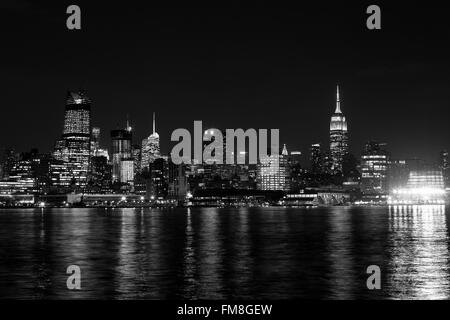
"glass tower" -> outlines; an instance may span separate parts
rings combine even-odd
[[[128,124],[126,129],[117,129],[111,131],[112,153],[112,182],[128,183],[132,183],[134,175],[134,161],[132,153],[132,131]]]
[[[57,141],[54,152],[54,156],[57,160],[61,160],[65,162],[65,168],[69,176],[71,176],[77,186],[86,186],[89,167],[91,144],[90,145],[91,135],[91,100],[81,91],[79,92],[68,92],[64,120],[63,133],[61,139]]]
[[[388,177],[387,173],[388,171],[389,155],[387,151],[383,149],[379,143],[371,141],[366,144],[364,151],[361,157],[361,190],[364,195],[378,195],[387,194],[388,190]]]

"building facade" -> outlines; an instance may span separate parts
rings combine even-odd
[[[132,154],[132,130],[128,125],[126,129],[117,129],[111,131],[112,153],[112,183],[132,183],[134,176],[134,162]]]
[[[147,188],[147,198],[154,200],[160,200],[165,199],[168,195],[169,170],[168,161],[166,157],[160,157],[151,162],[149,166],[149,176]]]
[[[385,195],[389,192],[388,185],[388,178],[389,156],[388,152],[384,149],[382,147],[379,143],[371,141],[371,142],[366,143],[365,148],[361,156],[361,191],[364,196],[372,196]]]
[[[261,158],[257,166],[257,189],[265,191],[290,191],[290,179],[287,150],[284,147],[282,154],[268,156]]]
[[[148,169],[151,162],[152,162],[160,156],[160,146],[159,135],[156,131],[156,126],[155,113],[153,113],[153,132],[149,137],[142,140],[141,157],[141,170]]]
[[[339,92],[339,87],[337,87],[336,100],[336,107],[335,111],[331,117],[330,126],[330,151],[332,163],[332,169],[334,173],[342,173],[342,168],[344,157],[348,152],[348,137],[347,122],[345,117],[341,110]]]
[[[449,155],[448,151],[445,150],[440,152],[440,163],[439,165],[443,175],[445,187],[449,188],[450,186],[450,168]]]
[[[310,156],[311,172],[315,174],[320,174],[324,173],[324,162],[322,149],[320,143],[315,143],[317,144],[312,144],[310,148]]]
[[[65,110],[63,132],[62,137],[56,142],[53,154],[54,158],[64,162],[67,176],[71,176],[76,186],[80,187],[84,187],[87,183],[91,152],[91,99],[81,91],[79,92],[68,92]]]

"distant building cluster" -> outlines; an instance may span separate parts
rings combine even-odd
[[[160,147],[160,137],[156,130],[156,116],[153,112],[152,130],[148,137],[136,142],[129,120],[124,127],[110,130],[111,145],[107,149],[101,142],[102,130],[92,125],[91,110],[92,102],[84,92],[69,92],[67,96],[61,137],[57,139],[52,153],[43,154],[34,149],[29,152],[18,153],[12,148],[5,149],[1,158],[0,175],[0,205],[71,205],[85,203],[92,205],[206,205],[266,205],[275,203],[283,205],[328,204],[341,204],[351,202],[374,203],[387,203],[395,189],[397,197],[405,187],[411,190],[422,190],[418,186],[410,187],[416,177],[427,177],[428,171],[442,190],[449,187],[450,169],[448,152],[442,151],[437,164],[429,165],[417,159],[398,160],[391,157],[384,144],[373,141],[368,141],[358,158],[349,152],[348,124],[341,108],[341,101],[338,86],[336,94],[336,106],[330,120],[329,144],[313,143],[308,152],[288,151],[286,144],[278,153],[258,160],[258,164],[217,164],[210,158],[201,163],[175,165],[167,155],[162,154]],[[209,128],[204,134],[213,134]]]

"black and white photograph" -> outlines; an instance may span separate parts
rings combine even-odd
[[[173,301],[167,316],[182,319],[251,317],[260,319],[278,312],[276,301],[327,300],[450,300],[450,21],[445,4],[429,2],[325,2],[295,3],[259,2],[137,2],[3,0],[0,4],[0,300],[114,300]]]

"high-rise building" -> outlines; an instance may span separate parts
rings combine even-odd
[[[361,190],[363,194],[368,196],[387,195],[388,191],[388,173],[389,155],[387,151],[383,149],[379,143],[371,141],[367,143],[361,157]]]
[[[11,170],[14,166],[18,160],[18,155],[13,148],[9,148],[7,149],[6,149],[2,157],[1,162],[1,173],[0,178],[8,178],[11,171]]]
[[[314,144],[312,144],[310,148],[310,154],[311,172],[315,174],[320,174],[324,173],[324,169],[323,156],[321,145],[318,143]]]
[[[110,188],[111,178],[111,166],[108,162],[107,157],[103,156],[92,156],[91,159],[91,173],[90,188],[92,192],[108,192]]]
[[[147,197],[151,199],[165,199],[168,194],[168,185],[169,175],[168,177],[169,171],[168,162],[167,158],[160,157],[151,162],[149,166],[149,174],[150,178],[148,181],[147,193]]]
[[[135,175],[141,172],[141,154],[142,148],[141,150],[141,145],[136,145],[136,144],[132,146],[132,154],[134,162],[134,173]]]
[[[444,181],[446,187],[450,187],[450,170],[449,153],[445,150],[440,152],[440,169],[442,170]]]
[[[332,163],[332,171],[335,173],[342,173],[342,167],[344,156],[348,151],[348,139],[347,122],[345,117],[341,110],[340,103],[339,91],[339,87],[337,86],[336,104],[336,108],[334,113],[331,117],[330,126],[330,151]]]
[[[133,185],[134,177],[134,159],[132,158],[123,158],[120,163],[119,182],[128,184]]]
[[[301,159],[302,153],[299,151],[291,151],[288,158],[289,173],[290,183],[290,190],[294,192],[299,192],[303,186],[304,184],[304,173],[303,169],[301,165]]]
[[[302,152],[300,151],[291,151],[289,157],[289,162],[293,164],[298,164],[300,165],[302,157]]]
[[[189,186],[186,171],[187,165],[183,163],[178,165],[174,164],[169,158],[168,169],[169,169],[168,176],[168,194],[171,199],[178,200],[184,200],[186,197],[189,190]]]
[[[132,154],[132,132],[131,127],[127,125],[127,129],[117,129],[111,131],[112,149],[112,182],[127,183],[132,184],[134,176],[134,162]]]
[[[142,143],[141,156],[141,169],[143,170],[149,168],[149,164],[159,157],[160,157],[160,151],[159,136],[156,130],[156,126],[155,113],[153,113],[153,131],[151,135],[147,138],[143,139]]]
[[[270,190],[289,191],[290,187],[289,169],[288,162],[287,150],[285,145],[281,154],[262,157],[259,162],[257,166],[257,187],[259,190],[263,190],[267,191]]]
[[[95,179],[94,178],[94,174],[98,178],[98,172],[94,173],[94,171],[98,171],[100,168],[102,171],[103,165],[103,159],[96,159],[96,164],[97,168],[93,168],[94,165],[92,161],[94,157],[99,158],[105,158],[108,162],[109,160],[109,154],[107,149],[102,149],[100,145],[100,136],[101,130],[97,127],[93,127],[91,133],[91,178]]]
[[[82,187],[86,185],[89,167],[91,145],[90,141],[91,137],[91,100],[81,91],[79,92],[68,92],[65,111],[63,133],[61,139],[57,141],[55,147],[53,155],[56,160],[60,160],[64,162],[67,170],[67,175],[73,178],[76,186]]]
[[[96,127],[93,127],[91,133],[91,155],[94,155],[96,151],[100,148],[100,128]]]
[[[68,169],[67,166],[67,162],[62,160],[54,159],[49,163],[49,167],[50,187],[53,192],[65,192],[69,188],[73,186],[76,182],[76,180]]]
[[[9,171],[7,179],[2,179],[0,182],[0,194],[27,193],[33,193],[41,191],[37,187],[37,181],[35,173],[34,161],[37,157],[37,150],[35,149],[28,153],[22,153]]]

